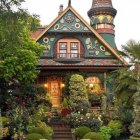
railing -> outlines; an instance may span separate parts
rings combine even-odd
[[[83,54],[79,53],[58,53],[55,55],[57,59],[63,59],[61,60],[66,59],[79,59],[83,58]]]

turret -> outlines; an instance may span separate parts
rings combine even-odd
[[[88,11],[88,15],[90,19],[90,23],[93,28],[114,48],[116,48],[115,39],[114,40],[115,35],[114,26],[115,28],[114,23],[114,19],[116,15],[117,12],[116,9],[113,8],[112,1],[110,0],[93,0],[91,9]]]

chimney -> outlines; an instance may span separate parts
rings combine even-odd
[[[59,8],[58,16],[59,14],[60,16],[63,12],[63,5],[61,4]]]

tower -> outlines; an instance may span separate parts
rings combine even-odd
[[[88,11],[88,15],[90,19],[90,23],[93,28],[114,48],[116,48],[115,40],[114,19],[116,15],[117,12],[116,9],[113,8],[112,1],[110,0],[93,0],[91,9]]]

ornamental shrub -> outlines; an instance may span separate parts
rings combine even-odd
[[[0,119],[2,120],[2,125],[4,126],[8,124],[9,122],[9,118],[5,117],[1,117]]]
[[[45,139],[41,134],[35,133],[30,133],[32,134],[28,134],[25,139],[26,140],[36,140]]]
[[[43,131],[45,131],[48,138],[48,139],[51,138],[52,134],[53,136],[53,129],[49,126],[47,126],[45,122],[39,121],[38,120],[37,127],[39,127],[43,129],[45,130]]]
[[[88,133],[83,137],[84,139],[97,140],[104,140],[102,135],[99,133],[94,132],[90,132]]]
[[[29,133],[34,133],[39,134],[45,138],[48,139],[50,139],[50,137],[47,131],[46,132],[43,128],[37,127],[31,129],[30,128]]]
[[[86,113],[89,107],[88,95],[87,94],[86,87],[83,76],[77,74],[73,74],[70,79],[69,84],[70,95],[69,104],[71,108],[74,112],[80,112],[84,114]]]
[[[111,120],[108,125],[111,129],[111,135],[116,138],[117,137],[119,137],[122,131],[122,126],[123,128],[122,122],[121,122],[117,120]]]
[[[137,140],[136,138],[140,139],[140,71],[139,73],[139,79],[138,77],[139,81],[139,82],[137,86],[137,91],[134,95],[134,102],[133,106],[134,110],[134,122],[132,124],[131,128],[131,132],[133,135],[133,140],[135,138]],[[140,66],[139,67],[140,69]]]
[[[131,136],[130,139],[131,140],[140,140],[140,138],[135,137]]]
[[[81,139],[82,139],[84,135],[92,131],[91,130],[91,129],[85,126],[80,126],[82,127],[76,128],[75,132],[75,136]]]
[[[104,139],[105,140],[110,140],[111,136],[111,128],[106,126],[101,126],[99,130],[99,131],[103,137]]]
[[[64,108],[67,108],[68,106],[68,101],[65,97],[62,104]]]

